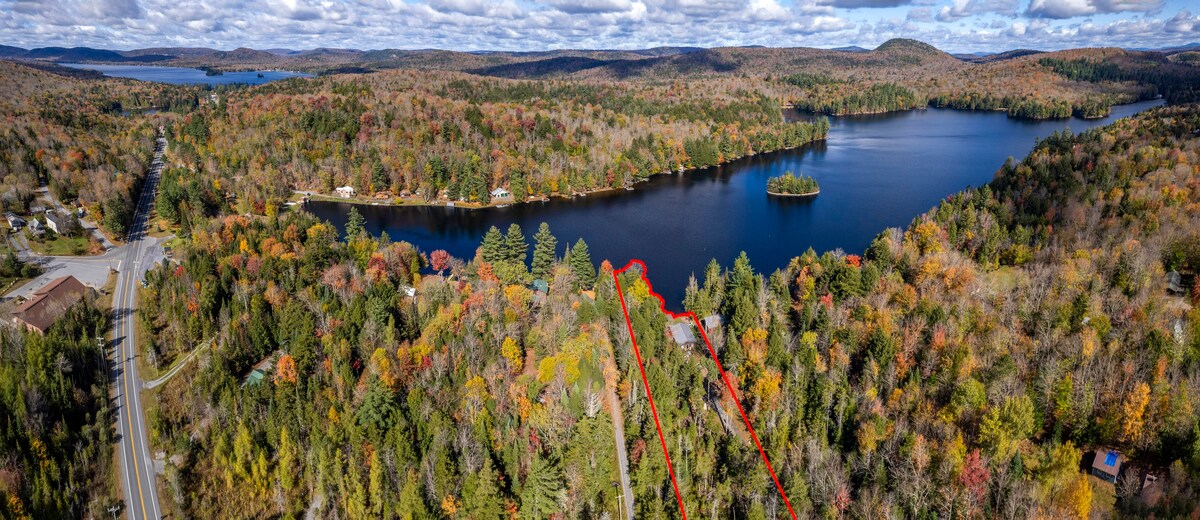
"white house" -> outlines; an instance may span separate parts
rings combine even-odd
[[[63,233],[63,232],[67,226],[67,220],[59,213],[53,211],[49,211],[45,214],[46,222],[46,226],[50,229],[59,234]]]
[[[497,188],[492,190],[490,194],[492,199],[507,198],[511,197],[511,193],[509,191],[502,188]]]
[[[336,194],[344,198],[349,198],[354,197],[356,193],[354,188],[350,186],[343,186],[335,189]]]

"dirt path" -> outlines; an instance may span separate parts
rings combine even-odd
[[[633,495],[628,472],[628,459],[626,449],[626,440],[623,427],[624,423],[621,404],[616,391],[618,372],[612,360],[611,351],[609,356],[605,360],[605,389],[608,396],[609,406],[613,421],[614,438],[616,446],[621,485],[623,493],[623,506],[625,510],[625,518],[633,519]]]

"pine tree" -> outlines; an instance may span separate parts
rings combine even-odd
[[[415,470],[410,470],[403,488],[402,488],[397,509],[400,513],[401,520],[422,520],[429,519],[433,517],[423,499],[420,478],[418,474]]]
[[[365,219],[355,207],[351,207],[345,227],[346,238],[349,239],[357,236],[365,231]]]
[[[504,259],[505,241],[500,231],[493,225],[484,236],[482,244],[482,257],[484,261],[493,264]]]
[[[594,283],[596,279],[596,272],[590,256],[587,245],[581,237],[576,243],[571,252],[570,266],[575,278],[575,283],[576,287],[581,289],[591,287]]]
[[[556,237],[552,234],[547,223],[543,222],[534,237],[536,242],[532,262],[532,273],[535,278],[543,279],[547,279],[553,266],[556,251],[557,241]]]
[[[515,263],[519,263],[523,268],[527,258],[527,254],[528,246],[522,231],[518,224],[514,223],[510,225],[505,236],[505,260]]]
[[[479,472],[470,476],[469,480],[473,485],[473,490],[468,494],[464,493],[464,507],[468,518],[483,520],[499,520],[506,517],[503,507],[500,491],[497,485],[497,476],[490,457],[485,457],[483,466]]]
[[[519,515],[521,519],[542,519],[559,510],[558,499],[561,490],[562,478],[561,473],[553,463],[536,455],[521,492],[521,504]]]

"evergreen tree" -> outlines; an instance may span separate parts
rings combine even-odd
[[[521,492],[521,506],[518,514],[522,520],[530,520],[546,518],[551,514],[559,510],[558,500],[562,483],[562,475],[553,462],[536,455]]]
[[[515,263],[519,263],[523,268],[527,258],[527,252],[528,246],[522,231],[518,224],[514,223],[509,226],[505,239],[505,260]]]
[[[423,499],[419,474],[414,470],[410,470],[404,486],[401,491],[399,502],[396,509],[400,512],[400,518],[403,520],[425,520],[433,517]]]
[[[365,231],[365,219],[355,207],[351,207],[345,227],[346,238],[349,239],[357,236]]]
[[[505,251],[505,241],[500,231],[493,225],[484,236],[482,244],[482,257],[484,261],[494,264],[504,259]]]
[[[536,242],[532,262],[532,273],[535,278],[548,279],[555,258],[557,239],[550,231],[549,225],[543,221],[534,237]]]
[[[575,283],[576,287],[581,289],[590,287],[594,284],[596,277],[596,272],[590,256],[587,245],[581,237],[576,243],[571,252],[570,266],[575,278]]]
[[[464,507],[468,518],[483,520],[498,520],[506,518],[499,489],[497,483],[497,476],[490,457],[485,457],[483,466],[479,472],[470,476],[468,481],[473,489],[469,494],[464,493]]]

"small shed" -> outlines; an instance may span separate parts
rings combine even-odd
[[[548,293],[548,283],[544,280],[540,279],[536,279],[530,284],[529,288],[533,291],[543,293],[543,294]]]
[[[1182,275],[1177,271],[1172,270],[1166,274],[1166,281],[1168,293],[1179,295],[1184,295],[1187,291],[1183,288],[1182,281]]]
[[[1120,452],[1110,449],[1098,449],[1094,451],[1094,459],[1091,468],[1091,473],[1098,478],[1112,483],[1116,483],[1120,474],[1121,468],[1124,462],[1124,457]]]
[[[491,199],[495,199],[508,198],[512,196],[510,192],[503,188],[496,188],[490,192]]]
[[[356,193],[355,189],[351,186],[342,186],[335,189],[335,193],[339,196],[343,198],[350,198],[354,197]]]
[[[686,323],[682,322],[679,322],[668,325],[668,330],[671,336],[679,347],[689,348],[697,341],[691,327]]]

